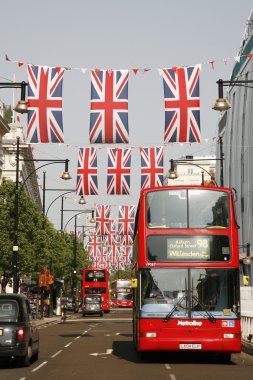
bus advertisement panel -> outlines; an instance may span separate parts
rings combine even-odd
[[[111,294],[112,302],[114,307],[128,307],[132,308],[133,304],[133,294],[131,286],[131,280],[129,279],[116,279],[115,281],[111,282],[110,286],[111,290]]]
[[[218,352],[229,359],[231,352],[241,352],[240,302],[239,279],[238,228],[235,217],[233,190],[226,188],[199,186],[177,186],[142,190],[137,214],[134,247],[134,276],[137,280],[137,286],[134,290],[133,323],[134,342],[138,351],[158,350],[167,350],[180,351],[193,350]]]
[[[102,299],[102,307],[103,311],[108,312],[110,311],[110,307],[109,286],[109,274],[107,269],[95,268],[84,268],[82,274],[82,303],[85,295],[100,295]]]

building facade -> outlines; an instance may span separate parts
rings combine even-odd
[[[21,139],[20,140],[20,151],[19,174],[19,182],[23,183],[24,189],[34,203],[38,205],[39,209],[42,210],[42,206],[35,167],[34,161],[24,161],[27,160],[33,160],[32,150],[30,146],[24,142],[23,128],[18,116],[16,121],[9,124],[9,128],[8,132],[4,134],[1,141],[0,148],[2,152],[2,160],[1,181],[6,180],[16,181],[16,150],[17,138]]]
[[[164,179],[164,185],[168,186],[179,185],[201,185],[204,181],[204,183],[208,183],[213,177],[215,180],[216,166],[216,156],[184,156],[177,160],[174,161],[174,168],[178,178],[172,179],[168,179],[169,172]]]
[[[223,113],[219,123],[219,136],[222,137],[223,144],[224,164],[224,186],[235,188],[237,193],[237,216],[240,227],[239,231],[240,245],[245,247],[247,243],[251,243],[251,256],[253,252],[253,120],[252,116],[253,112],[253,83],[249,84],[245,83],[245,85],[232,85],[228,88],[227,97],[232,107]],[[241,56],[240,61],[235,64],[232,73],[231,78],[224,78],[224,80],[253,80],[253,60],[250,56],[253,52],[253,11],[249,19],[244,33],[240,50],[238,56]],[[221,154],[217,152],[218,157]]]
[[[242,280],[245,268],[241,265],[241,305],[243,329],[243,337],[247,345],[251,345],[253,352],[253,342],[248,341],[248,336],[253,333],[249,331],[249,326],[253,326],[253,267],[252,263],[253,253],[253,116],[253,83],[246,83],[238,85],[230,85],[224,98],[228,98],[231,108],[221,114],[221,118],[218,127],[219,135],[222,140],[224,159],[224,186],[235,188],[237,195],[236,209],[239,228],[239,244],[240,248],[239,252],[241,263],[246,256],[251,256],[251,265],[247,268],[249,276],[249,287]],[[253,11],[252,11],[247,22],[237,60],[232,72],[231,78],[221,78],[224,80],[240,80],[244,81],[253,80]],[[222,154],[219,148],[217,155],[220,159]],[[247,251],[247,245],[251,248]],[[219,166],[216,171],[219,172]]]
[[[10,131],[10,128],[3,118],[3,111],[4,109],[3,104],[0,100],[0,186],[2,182],[3,173],[4,157],[3,147],[2,144],[3,136]]]

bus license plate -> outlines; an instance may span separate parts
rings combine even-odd
[[[202,345],[200,344],[180,344],[179,347],[180,349],[193,350],[198,350],[202,349]]]

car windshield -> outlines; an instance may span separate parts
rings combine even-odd
[[[14,300],[9,300],[5,299],[7,300],[0,300],[0,321],[3,321],[12,319],[16,319],[18,316],[18,303]]]

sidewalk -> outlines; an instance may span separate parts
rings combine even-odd
[[[42,319],[36,319],[35,318],[34,323],[36,326],[40,326],[45,324],[49,324],[57,322],[60,322],[61,320],[61,316],[55,316],[51,317],[45,317]]]

